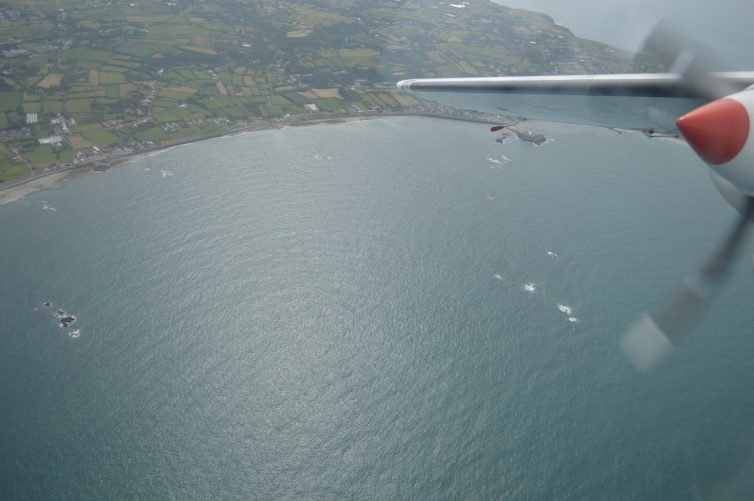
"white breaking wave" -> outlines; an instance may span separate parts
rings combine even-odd
[[[568,320],[569,322],[574,323],[578,323],[580,322],[578,318],[574,317],[569,317]]]
[[[558,257],[558,253],[557,255],[556,253],[551,251],[547,251],[547,255],[553,257]]]
[[[509,142],[512,141],[518,140],[518,137],[514,135],[505,135],[496,139],[496,142],[500,144],[504,144]]]
[[[510,158],[505,155],[501,155],[500,158],[498,158],[488,157],[487,160],[492,164],[494,164],[489,167],[491,168],[498,168],[503,166],[506,165],[512,161]]]
[[[171,171],[165,170],[161,170],[161,176],[164,178],[170,176],[174,175],[173,174]]]
[[[533,293],[537,291],[536,285],[532,283],[528,283],[524,285],[524,290],[528,292]]]
[[[499,274],[501,273],[496,273],[492,276],[495,278],[499,280],[503,280],[503,277]]]
[[[571,315],[573,311],[571,307],[566,305],[560,304],[558,304],[558,307],[560,311],[568,315]]]

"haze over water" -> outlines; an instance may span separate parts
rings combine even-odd
[[[246,134],[188,145],[99,174],[86,176],[0,209],[0,498],[102,499],[107,498],[308,498],[687,499],[694,496],[738,498],[751,490],[753,308],[754,285],[749,258],[754,249],[749,241],[730,283],[685,344],[652,374],[637,376],[619,351],[618,339],[639,313],[660,298],[708,252],[735,215],[710,184],[703,166],[685,146],[597,129],[531,124],[555,140],[538,148],[518,141],[498,145],[484,125],[421,119],[393,119]],[[79,317],[72,327],[61,329],[45,301]],[[77,340],[66,334],[74,327],[82,332]],[[559,306],[570,307],[573,323]]]

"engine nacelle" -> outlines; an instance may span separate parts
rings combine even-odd
[[[743,214],[746,210],[748,197],[742,192],[737,189],[736,186],[720,176],[713,170],[709,167],[708,171],[711,179],[721,195],[725,198],[727,202],[731,205],[738,211]]]

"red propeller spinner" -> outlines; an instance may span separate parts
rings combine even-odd
[[[714,101],[696,109],[679,118],[675,123],[689,144],[702,159],[709,164],[714,165],[724,164],[736,158],[746,144],[750,130],[750,121],[749,114],[745,106],[737,100],[729,97]]]

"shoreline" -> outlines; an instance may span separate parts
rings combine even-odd
[[[13,203],[22,200],[28,195],[54,186],[66,179],[85,173],[87,171],[75,169],[62,172],[53,172],[33,179],[20,185],[15,185],[5,188],[0,191],[0,206]]]
[[[171,148],[222,137],[228,137],[247,133],[279,129],[305,127],[321,125],[333,125],[352,122],[394,118],[418,117],[460,121],[484,124],[493,124],[498,122],[481,118],[464,117],[427,113],[383,113],[366,115],[351,115],[316,118],[308,120],[298,120],[290,122],[263,122],[236,129],[179,141],[101,161],[72,166],[41,174],[13,182],[5,186],[0,185],[0,206],[13,203],[22,200],[28,195],[54,186],[63,181],[99,170],[107,170],[118,165],[131,163],[163,153]]]

